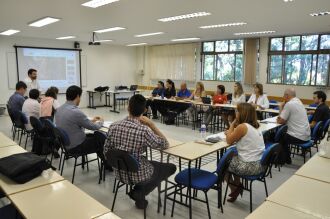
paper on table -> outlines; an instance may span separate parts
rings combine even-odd
[[[225,141],[226,140],[226,136],[224,132],[221,132],[219,133],[207,136],[206,139],[206,140],[211,138],[214,139],[221,141]]]
[[[268,118],[261,121],[261,122],[266,123],[277,123],[277,116],[269,118]]]
[[[114,122],[108,121],[104,121],[103,126],[104,127],[109,128],[109,126]]]

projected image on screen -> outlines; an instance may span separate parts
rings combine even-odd
[[[40,86],[44,93],[50,86],[54,86],[58,87],[61,93],[65,93],[67,88],[72,85],[76,85],[80,86],[80,55],[79,51],[75,50],[67,50],[53,49],[39,48],[17,47],[18,69],[19,80],[23,80],[27,77],[27,73],[28,69],[32,68],[38,70],[38,78]]]

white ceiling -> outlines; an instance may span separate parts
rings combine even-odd
[[[324,11],[330,11],[330,0],[295,0],[291,3],[285,3],[281,0],[123,0],[94,9],[81,6],[86,0],[0,0],[0,32],[9,29],[17,29],[22,31],[15,36],[20,36],[53,39],[57,37],[71,35],[77,36],[73,41],[82,41],[86,42],[90,40],[92,31],[117,26],[128,28],[124,30],[98,34],[99,39],[113,39],[109,44],[125,45],[132,43],[164,44],[171,43],[170,39],[192,37],[200,37],[202,41],[218,39],[232,39],[237,38],[233,33],[240,32],[274,30],[276,35],[286,35],[306,33],[317,33],[330,32],[330,15],[319,17],[311,17],[309,13]],[[210,12],[212,16],[163,23],[156,20],[160,18],[203,11]],[[29,27],[27,23],[46,16],[61,17],[62,21],[40,28]],[[228,23],[234,22],[247,22],[246,26],[209,29],[200,29],[199,26]],[[152,32],[166,32],[162,35],[135,38],[134,35]]]

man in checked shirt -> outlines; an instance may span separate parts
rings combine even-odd
[[[138,173],[130,173],[132,182],[135,184],[143,182],[144,187],[136,185],[129,195],[135,202],[136,207],[142,209],[147,206],[148,202],[143,198],[157,187],[159,183],[165,180],[170,176],[176,172],[176,165],[168,163],[162,163],[154,161],[148,161],[143,155],[147,148],[148,147],[153,148],[164,149],[168,148],[168,142],[166,138],[150,119],[142,115],[144,114],[146,107],[146,100],[141,94],[136,94],[130,98],[128,108],[129,116],[124,119],[113,124],[109,127],[108,136],[104,146],[104,155],[111,149],[117,149],[127,151],[136,158],[139,165]],[[123,172],[122,175],[124,182],[128,182],[128,177]],[[117,178],[119,178],[118,170],[114,169]]]

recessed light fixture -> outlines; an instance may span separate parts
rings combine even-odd
[[[59,37],[55,39],[61,40],[70,39],[77,38],[74,36],[65,36],[63,37]]]
[[[36,21],[34,21],[30,23],[29,22],[29,26],[36,27],[40,27],[54,23],[59,21],[61,19],[57,18],[50,17],[47,17],[40,19]]]
[[[197,13],[185,14],[186,15],[181,15],[170,17],[158,19],[158,21],[165,22],[175,21],[177,20],[188,19],[198,17],[207,16],[212,14],[208,12],[195,12]]]
[[[175,42],[182,41],[192,41],[199,40],[201,39],[196,37],[194,38],[184,38],[172,39],[171,41]]]
[[[149,33],[145,34],[135,35],[135,37],[144,37],[158,35],[164,34],[164,32],[156,32],[154,33]]]
[[[87,2],[86,2],[82,4],[82,6],[91,7],[91,8],[95,8],[109,4],[115,2],[120,1],[118,0],[92,0]]]
[[[214,25],[202,26],[199,28],[203,29],[218,28],[224,27],[239,26],[245,25],[248,23],[242,22],[238,22],[236,23],[220,24]]]
[[[329,15],[330,13],[329,11],[324,11],[326,12],[311,13],[310,16],[316,17],[317,16],[322,16]]]
[[[147,43],[138,43],[134,44],[129,44],[126,46],[138,46],[147,45]]]
[[[285,3],[292,2],[295,0],[283,0]]]
[[[115,31],[122,30],[126,29],[127,28],[119,27],[114,27],[110,28],[104,29],[93,31],[97,33],[102,33]]]
[[[97,40],[94,42],[101,42],[99,43],[104,42],[112,42],[114,40],[106,39],[104,40]]]
[[[18,30],[10,29],[5,31],[4,31],[0,33],[0,35],[6,35],[7,36],[15,34],[21,31]]]
[[[237,36],[240,35],[253,35],[268,34],[274,33],[277,31],[258,31],[256,32],[245,32],[239,33],[235,33],[233,34]]]

